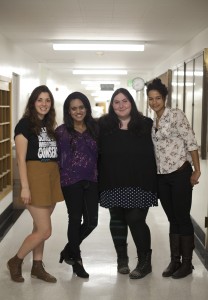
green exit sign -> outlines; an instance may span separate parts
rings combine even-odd
[[[134,80],[128,80],[127,82],[127,86],[130,87],[132,87],[132,81]]]

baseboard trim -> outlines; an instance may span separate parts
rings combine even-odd
[[[11,203],[3,212],[0,216],[0,243],[2,240],[14,224],[20,216],[24,210],[25,209],[14,209],[13,207],[13,203]]]
[[[197,255],[207,270],[208,270],[208,252],[205,248],[205,234],[204,232],[194,219],[192,217],[192,222],[194,227],[195,237],[195,251]]]

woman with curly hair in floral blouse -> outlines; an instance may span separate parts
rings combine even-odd
[[[152,131],[152,137],[155,149],[158,178],[158,187],[159,197],[170,224],[169,234],[171,258],[171,262],[161,275],[164,277],[171,277],[175,279],[182,278],[192,273],[193,268],[192,261],[192,257],[194,246],[194,230],[190,215],[192,199],[192,190],[194,185],[198,184],[198,180],[201,174],[200,169],[198,150],[198,146],[192,129],[184,113],[179,109],[169,108],[165,106],[166,99],[168,92],[166,86],[162,83],[160,79],[156,78],[147,86],[147,95],[150,108],[157,114],[154,120]]]

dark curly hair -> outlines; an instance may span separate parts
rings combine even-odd
[[[115,130],[121,127],[121,122],[118,117],[114,110],[113,105],[114,98],[119,94],[121,93],[128,99],[131,104],[130,120],[128,124],[128,130],[132,132],[132,133],[136,133],[139,134],[145,131],[144,121],[145,119],[141,112],[139,112],[136,106],[136,104],[132,96],[128,90],[124,88],[119,88],[112,95],[109,107],[108,114],[104,115],[99,120],[100,127],[105,130],[106,134],[110,134],[111,133]]]
[[[168,94],[168,90],[166,86],[162,82],[160,78],[155,78],[152,82],[147,85],[147,88],[146,92],[148,97],[148,93],[152,90],[155,90],[159,92],[162,96],[163,99],[165,100]]]
[[[53,138],[55,137],[56,117],[56,115],[54,105],[54,98],[51,92],[47,86],[45,85],[40,85],[33,90],[30,96],[26,105],[25,111],[23,115],[23,118],[29,118],[31,126],[31,130],[36,134],[39,135],[41,130],[42,125],[42,121],[38,118],[38,115],[35,107],[35,103],[41,93],[48,93],[51,101],[51,106],[49,112],[45,115],[44,120],[44,126],[46,127],[48,135]]]
[[[72,100],[79,99],[83,104],[86,110],[86,115],[84,119],[85,124],[89,132],[94,139],[97,140],[98,136],[98,125],[96,121],[92,116],[92,112],[90,102],[88,98],[82,93],[77,91],[70,94],[69,94],[64,103],[63,109],[63,113],[64,123],[66,126],[67,130],[71,133],[71,132],[75,132],[74,127],[74,123],[73,119],[69,113],[69,107]]]

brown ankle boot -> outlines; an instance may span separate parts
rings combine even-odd
[[[47,282],[53,283],[57,282],[57,279],[53,276],[45,271],[43,262],[41,261],[37,261],[33,260],[33,264],[31,272],[31,277],[34,278],[40,279]]]
[[[7,266],[10,272],[11,279],[16,282],[24,282],[24,278],[22,276],[22,266],[23,260],[17,257],[19,256],[15,255],[14,257],[10,259],[7,263]]]

